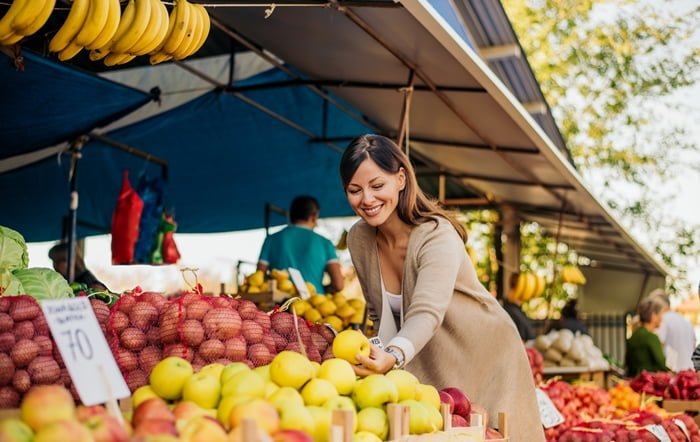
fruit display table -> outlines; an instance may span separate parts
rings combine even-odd
[[[583,381],[592,382],[597,386],[604,389],[608,387],[608,379],[611,372],[610,370],[592,370],[588,367],[582,367],[544,367],[542,372],[544,379],[550,379],[556,377],[560,377],[565,380],[570,380],[577,379]]]
[[[700,400],[677,400],[665,399],[662,403],[662,408],[669,412],[673,412],[674,413],[678,412],[691,414],[695,414],[694,419],[700,426]]]

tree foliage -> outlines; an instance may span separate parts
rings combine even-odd
[[[700,171],[698,148],[679,107],[676,94],[700,80],[700,7],[695,3],[682,0],[667,1],[543,0],[502,0],[505,8],[571,152],[576,166],[594,189],[635,233],[641,242],[674,270],[670,289],[687,288],[687,282],[678,287],[690,260],[700,254],[700,245],[694,238],[700,237],[700,228],[682,221],[664,209],[664,203],[673,200],[673,195],[660,191],[669,180],[682,174]]]

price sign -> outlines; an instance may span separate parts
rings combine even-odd
[[[79,297],[66,299],[42,301],[41,306],[54,339],[83,404],[90,406],[130,396],[130,392],[115,361],[87,297]]]
[[[669,436],[663,426],[659,425],[649,425],[644,428],[655,436],[660,442],[672,442]]]
[[[677,418],[673,420],[674,424],[680,428],[684,435],[687,441],[691,441],[690,433],[685,423],[681,420]]]
[[[542,390],[536,387],[536,392],[541,421],[545,429],[551,428],[564,422],[564,418],[553,403],[547,394]]]
[[[308,288],[305,283],[304,279],[300,271],[296,269],[290,267],[288,270],[291,279],[302,299],[309,299],[311,295]]]
[[[381,340],[378,336],[374,336],[376,337],[369,338],[369,342],[374,345],[381,349],[385,348]]]

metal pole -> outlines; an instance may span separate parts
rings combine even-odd
[[[68,239],[67,269],[68,275],[68,282],[72,283],[75,278],[76,248],[77,218],[77,213],[79,202],[79,197],[77,187],[78,165],[82,155],[81,150],[83,143],[82,138],[73,143],[71,150],[71,168],[69,177],[70,198],[68,218],[69,222]]]

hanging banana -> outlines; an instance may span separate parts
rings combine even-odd
[[[134,0],[135,6],[135,10],[133,19],[129,27],[119,39],[116,39],[110,48],[111,53],[126,54],[139,40],[143,35],[148,25],[152,11],[151,10],[151,0]]]
[[[101,48],[109,43],[116,33],[120,22],[121,9],[119,0],[108,0],[108,12],[106,22],[102,30],[93,41],[85,46],[86,49],[90,49],[92,50]]]
[[[89,8],[89,0],[74,0],[71,6],[70,10],[66,19],[49,43],[49,51],[54,52],[60,52],[68,46],[81,29],[87,16]]]
[[[48,20],[55,6],[55,0],[31,0],[30,4],[31,10],[31,19],[28,25],[19,24],[15,22],[12,27],[15,33],[26,37],[34,34],[40,30]]]

